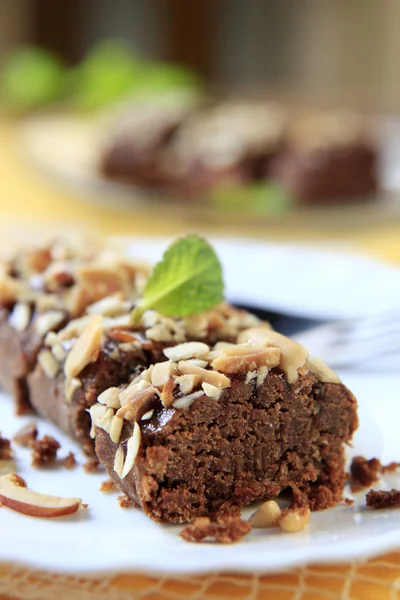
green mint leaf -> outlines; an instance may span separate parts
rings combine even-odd
[[[145,288],[142,301],[132,314],[133,321],[137,322],[144,311],[148,309],[154,309],[167,316],[182,317],[208,310],[223,300],[224,296],[223,292],[224,288],[221,265],[217,256],[211,246],[203,239],[195,235],[189,235],[175,241],[165,252],[162,260],[155,265]]]

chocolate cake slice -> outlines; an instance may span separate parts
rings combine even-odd
[[[286,124],[288,117],[286,111],[279,106],[262,102],[233,100],[219,103],[205,110],[197,112],[180,127],[168,149],[168,159],[172,171],[175,166],[175,191],[182,195],[191,194],[195,196],[211,190],[219,186],[250,183],[263,178],[263,171],[281,149]]]
[[[251,502],[268,500],[287,490],[292,492],[294,504],[320,510],[333,506],[342,499],[345,480],[344,449],[357,426],[356,400],[335,373],[318,360],[311,358],[303,347],[283,336],[266,328],[254,327],[239,333],[236,344],[218,343],[212,348],[203,342],[183,343],[163,350],[168,362],[157,362],[138,374],[130,383],[123,382],[104,391],[90,409],[97,456],[115,483],[155,521],[180,523],[204,516],[215,518],[236,513]]]
[[[97,397],[106,389],[129,381],[138,370],[146,368],[152,363],[167,360],[163,352],[166,347],[190,340],[204,340],[211,344],[219,340],[235,341],[239,333],[248,327],[261,324],[258,318],[244,311],[235,309],[227,304],[222,304],[207,312],[179,319],[165,317],[153,311],[145,311],[138,326],[132,325],[131,314],[132,305],[113,296],[102,300],[88,307],[88,314],[81,318],[70,321],[63,330],[48,333],[37,358],[37,365],[28,379],[32,406],[39,414],[52,421],[68,434],[77,440],[88,455],[94,455],[94,443],[90,435],[90,419],[87,409],[97,402]]]
[[[88,305],[112,293],[116,294],[120,299],[131,299],[137,296],[149,269],[144,264],[131,260],[108,248],[98,241],[79,236],[59,239],[44,246],[18,252],[14,257],[2,263],[0,271],[0,386],[14,396],[17,413],[22,414],[30,409],[27,376],[35,366],[38,353],[48,332],[60,329],[70,320],[83,314]]]
[[[341,111],[316,113],[298,118],[287,129],[284,148],[266,167],[266,177],[275,179],[302,204],[345,203],[351,201],[368,199],[378,188],[378,149],[366,123],[359,115]]]
[[[170,172],[164,167],[163,158],[166,150],[176,132],[188,116],[193,112],[200,102],[200,98],[195,93],[181,90],[151,98],[146,98],[135,102],[131,102],[119,109],[111,120],[104,134],[104,147],[101,153],[99,168],[100,172],[107,178],[150,188],[170,185]]]

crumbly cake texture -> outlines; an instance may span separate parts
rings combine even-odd
[[[14,396],[18,415],[30,410],[27,376],[33,369],[47,332],[60,330],[72,319],[81,316],[88,306],[111,294],[115,294],[119,299],[131,301],[140,294],[149,271],[149,267],[140,262],[136,262],[105,246],[102,242],[77,236],[59,239],[42,247],[21,251],[11,258],[0,263],[0,385]]]
[[[108,388],[128,382],[137,372],[153,363],[168,360],[162,351],[167,347],[190,339],[203,340],[212,343],[218,340],[235,341],[241,331],[251,326],[259,325],[260,321],[253,315],[225,304],[218,305],[215,309],[182,319],[167,318],[153,311],[145,311],[138,325],[133,325],[131,318],[131,305],[112,296],[88,307],[86,316],[69,322],[66,327],[57,333],[51,332],[46,337],[35,368],[28,378],[32,406],[38,413],[52,421],[80,443],[86,454],[94,456],[94,443],[90,436],[90,417],[87,411],[96,402],[99,395]]]
[[[110,388],[103,392],[90,410],[96,442],[97,456],[117,485],[154,520],[180,523],[206,516],[214,520],[239,513],[240,509],[252,502],[275,498],[281,491],[292,490],[295,505],[318,510],[333,506],[342,499],[346,476],[344,468],[344,444],[350,441],[357,424],[356,402],[352,394],[340,381],[335,373],[318,360],[311,358],[303,347],[283,336],[264,327],[254,327],[240,332],[235,344],[219,342],[211,348],[203,342],[182,343],[163,350],[168,362],[153,364],[126,385]]]

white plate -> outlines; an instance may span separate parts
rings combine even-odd
[[[322,249],[321,247],[289,244],[275,244],[237,238],[231,239],[210,239],[223,263],[227,297],[233,302],[288,314],[322,320],[338,318],[355,317],[372,313],[398,309],[400,304],[400,269],[365,257],[336,250]],[[158,261],[171,239],[137,238],[134,242],[127,238],[126,242],[131,253],[153,262]]]
[[[151,522],[140,510],[119,508],[114,494],[102,494],[97,490],[105,475],[85,475],[80,466],[73,470],[33,470],[29,465],[29,450],[18,450],[19,470],[32,489],[58,495],[79,496],[91,506],[87,511],[70,517],[53,520],[37,519],[21,515],[5,508],[0,509],[0,562],[15,563],[50,571],[93,574],[129,571],[158,573],[172,575],[223,571],[242,572],[272,572],[311,562],[326,563],[363,558],[400,547],[400,510],[370,511],[363,509],[364,493],[359,494],[356,507],[342,506],[312,515],[309,530],[298,534],[285,534],[271,530],[255,530],[240,543],[224,547],[214,544],[192,544],[185,542],[178,536],[180,526],[164,526]],[[361,427],[356,436],[353,453],[380,457],[385,463],[399,458],[398,424],[400,420],[400,404],[397,397],[400,384],[400,376],[367,377],[354,374],[346,376],[345,381],[359,397]],[[10,398],[0,394],[0,427],[5,435],[10,436],[27,420],[12,416]],[[54,434],[62,444],[62,452],[72,450],[83,460],[78,448],[48,423],[39,422],[40,432]],[[393,475],[379,485],[380,490],[400,485],[400,476]]]

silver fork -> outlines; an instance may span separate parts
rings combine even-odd
[[[310,353],[321,358],[332,367],[337,369],[344,368],[367,367],[371,365],[400,372],[400,310],[395,310],[366,317],[334,321],[297,334],[293,337],[308,349]]]

